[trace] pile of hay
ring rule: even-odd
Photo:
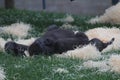
[[[29,31],[31,30],[31,26],[29,24],[25,24],[21,22],[22,23],[16,23],[9,25],[11,26],[6,26],[0,27],[0,34],[4,33],[5,34],[10,34],[14,36],[17,36],[19,38],[23,38],[27,36]]]
[[[89,20],[88,23],[94,24],[97,23],[107,23],[116,24],[120,24],[120,14],[119,16],[120,12],[120,1],[118,4],[111,7],[107,9],[106,10],[104,14],[98,17],[97,15],[96,17]]]
[[[74,22],[74,19],[71,15],[67,14],[65,18],[57,19],[55,19],[56,22],[60,22],[69,23]]]
[[[73,50],[70,50],[66,52],[59,55],[56,56],[58,57],[66,57],[77,58],[85,60],[92,59],[96,59],[101,57],[101,53],[97,50],[95,46],[90,44],[91,45],[82,46],[84,47],[80,48],[79,47]]]
[[[4,70],[1,66],[0,68],[0,80],[6,80],[6,78]]]
[[[120,55],[111,55],[109,59],[108,60],[98,61],[88,60],[88,61],[83,63],[83,67],[86,68],[90,68],[88,69],[92,68],[96,68],[100,71],[104,72],[109,71],[120,73]]]
[[[98,28],[91,29],[85,32],[85,33],[91,41],[92,38],[97,38],[104,42],[108,42],[109,41],[113,38],[115,38],[115,40],[112,45],[110,45],[105,49],[101,52],[106,52],[112,50],[119,50],[120,48],[120,29],[118,28],[112,27],[114,28],[100,27]]]

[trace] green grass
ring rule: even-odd
[[[111,72],[100,72],[96,70],[98,69],[86,69],[82,68],[82,70],[80,67],[83,61],[78,59],[74,59],[66,58],[68,59],[62,58],[57,58],[53,56],[43,56],[39,55],[34,57],[28,58],[24,57],[17,57],[1,52],[0,57],[0,64],[3,68],[4,67],[7,78],[6,80],[119,80],[120,78],[119,74]],[[64,23],[60,22],[54,22],[54,19],[62,18],[66,15],[65,14],[55,13],[37,12],[21,10],[10,10],[0,9],[0,26],[10,25],[10,24],[18,22],[22,22],[26,23],[31,24],[34,29],[31,33],[33,34],[32,37],[39,37],[46,27],[52,24],[56,24],[59,26],[60,26]],[[86,16],[79,16],[73,15],[75,19],[76,20],[72,23],[70,24],[78,26],[78,29],[81,31],[85,31],[89,29],[97,27],[104,26],[112,27],[114,25],[108,24],[99,24],[91,25],[84,22],[92,17]],[[59,68],[63,68],[69,71],[67,72],[69,73],[64,73],[54,72]],[[120,52],[120,51],[112,51],[119,54]],[[4,37],[2,34],[1,37]],[[114,26],[118,26],[118,27],[120,26],[116,25]]]

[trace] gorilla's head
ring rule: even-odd
[[[28,48],[28,46],[20,44],[18,44],[12,41],[10,41],[6,43],[4,49],[5,47],[5,51],[8,53],[14,53],[12,54],[16,56],[21,55],[26,55],[24,53]]]
[[[10,41],[6,43],[5,46],[5,51],[8,53],[16,53],[17,52],[15,48],[17,47],[15,46],[17,46],[15,42]]]

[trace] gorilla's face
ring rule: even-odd
[[[8,53],[17,53],[16,49],[15,49],[16,47],[16,43],[11,41],[9,43],[8,41],[5,45],[5,51]]]
[[[42,38],[37,39],[31,46],[30,44],[30,47],[28,48],[30,56],[35,55],[42,54],[49,55],[53,54],[54,50],[54,40],[53,40],[49,38],[44,38],[46,39]]]
[[[28,47],[28,46],[20,44],[18,44],[12,41],[10,41],[6,43],[5,46],[5,51],[8,53],[14,53],[12,54],[17,56],[20,55],[25,55],[24,52],[27,51]]]

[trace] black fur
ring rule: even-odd
[[[74,48],[81,46],[86,45],[90,42],[89,41],[87,37],[84,33],[80,32],[75,35],[77,37],[71,38],[58,39],[55,44],[55,49],[56,51],[54,52],[58,53],[67,52],[65,51],[76,49]]]
[[[76,34],[74,34],[74,32],[70,30],[58,28],[57,26],[50,26],[42,37],[37,39],[32,45],[30,45],[29,49],[28,49],[31,56],[34,55],[38,55],[36,54],[42,53],[46,55],[47,54],[51,55],[52,54],[56,53],[60,53],[64,52],[68,50],[74,49],[74,46],[83,45],[87,44],[89,42],[88,38],[83,32],[79,32]],[[63,44],[66,46],[61,45]]]
[[[28,46],[20,44],[18,44],[12,41],[10,41],[6,43],[5,46],[5,51],[8,53],[12,53],[16,56],[21,55],[26,55],[24,53],[27,49],[28,51]]]
[[[60,53],[65,52],[69,50],[72,50],[78,46],[83,46],[89,44],[95,45],[98,50],[101,51],[109,45],[113,43],[114,39],[115,38],[110,39],[112,40],[106,43],[103,43],[103,42],[96,38],[93,38],[93,39],[89,41],[88,37],[82,32],[79,32],[75,34],[73,31],[66,29],[62,29],[56,26],[57,25],[52,25],[50,26],[49,26],[43,36],[41,36],[41,38],[36,39],[30,46],[22,45],[23,44],[18,44],[14,42],[11,41],[6,43],[5,46],[5,51],[8,52],[12,52],[16,55],[24,55],[24,51],[28,50],[28,51],[30,55],[30,56],[35,55],[41,54],[46,55],[51,55],[57,53],[62,54]]]

